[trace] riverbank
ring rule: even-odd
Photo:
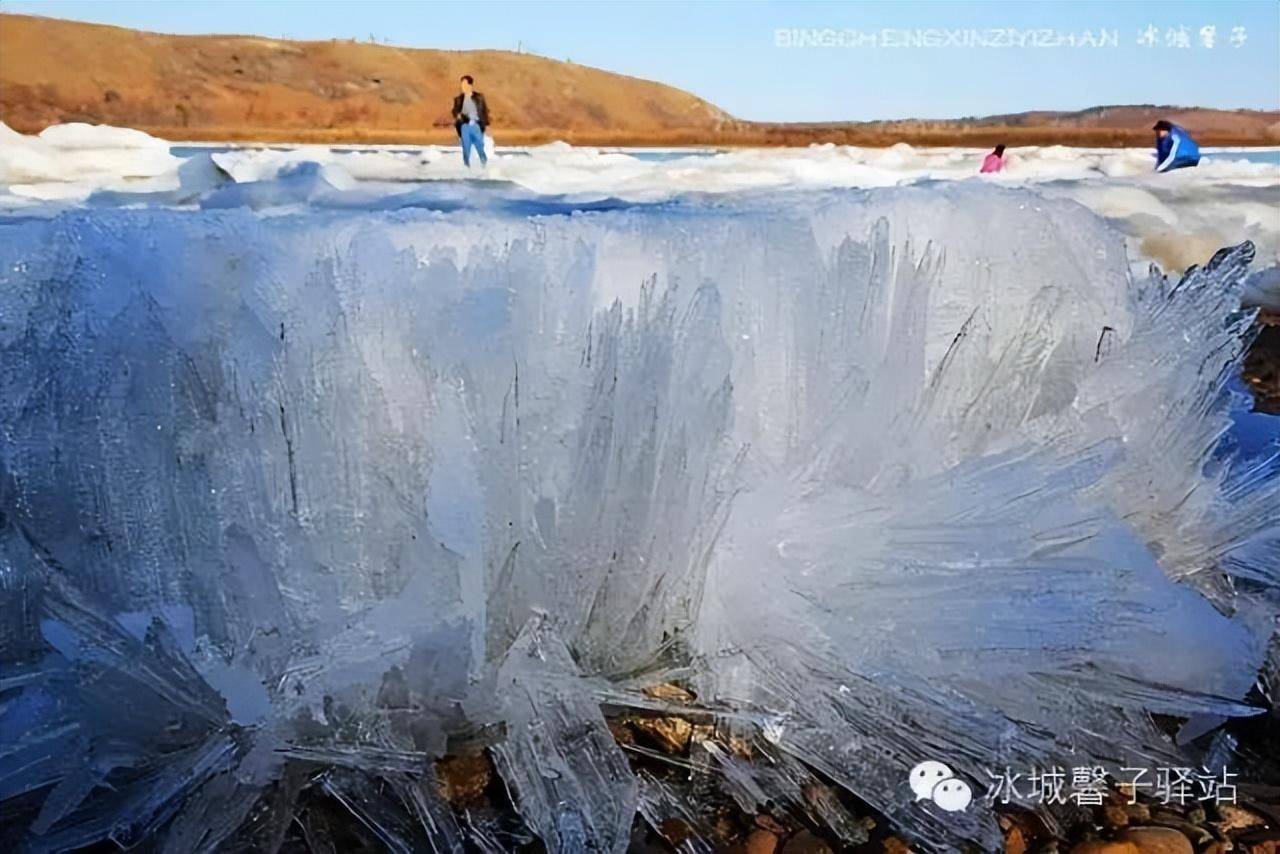
[[[740,123],[718,129],[685,128],[639,132],[625,129],[613,131],[547,127],[535,128],[513,128],[495,125],[489,133],[504,146],[530,146],[564,142],[577,146],[648,148],[693,147],[727,148],[781,148],[831,144],[884,149],[900,143],[921,147],[1051,146],[1102,148],[1152,147],[1151,133],[1145,127],[1132,130],[1044,127],[989,126],[968,128],[946,127],[909,127],[890,124],[806,125]],[[396,128],[381,128],[358,125],[307,128],[246,125],[210,126],[157,125],[143,123],[132,126],[156,137],[190,142],[289,144],[419,145],[455,145],[458,138],[451,125]],[[1253,133],[1216,133],[1200,135],[1204,146],[1243,148],[1265,148],[1280,145],[1280,137],[1266,138]],[[11,121],[9,125],[23,133],[37,133],[44,127]]]

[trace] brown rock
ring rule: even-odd
[[[1122,828],[1126,826],[1130,823],[1130,814],[1123,804],[1107,803],[1101,809],[1101,822],[1105,827],[1113,829]]]
[[[1132,822],[1145,822],[1151,820],[1151,813],[1148,805],[1139,802],[1125,805],[1125,809],[1129,817]]]
[[[658,828],[658,833],[674,847],[679,848],[684,841],[695,836],[693,831],[686,822],[678,818],[670,818],[661,822]]]
[[[1070,854],[1139,854],[1139,850],[1132,842],[1122,841],[1089,840],[1077,844],[1071,850]]]
[[[692,726],[689,721],[676,717],[658,717],[654,718],[636,718],[629,723],[643,737],[664,752],[674,754],[683,753],[687,750],[692,732]]]
[[[757,827],[770,831],[780,838],[787,834],[788,829],[771,815],[761,813],[754,816],[754,822]]]
[[[713,832],[716,838],[722,842],[734,838],[738,832],[737,828],[726,813],[717,813],[713,819]]]
[[[1134,784],[1122,782],[1117,785],[1114,790],[1118,795],[1123,797],[1126,802],[1131,801],[1136,799],[1137,789]]]
[[[442,797],[451,804],[470,803],[481,799],[492,777],[492,765],[487,753],[482,752],[477,754],[446,756],[436,761],[437,787]]]
[[[1181,820],[1158,820],[1153,817],[1153,824],[1178,831],[1192,841],[1194,848],[1213,840],[1213,833],[1205,827]]]
[[[727,741],[731,751],[740,758],[746,760],[752,760],[755,754],[746,738],[736,735],[729,735]]]
[[[771,832],[763,829],[755,829],[745,839],[745,854],[774,854],[778,844],[778,837]]]
[[[634,734],[625,721],[614,719],[609,719],[607,723],[608,728],[615,739],[620,745],[632,745],[636,742]]]
[[[832,854],[832,849],[826,842],[807,830],[802,830],[788,839],[781,849],[781,854]]]
[[[1224,833],[1237,830],[1260,826],[1265,824],[1265,819],[1249,810],[1230,804],[1222,804],[1215,807],[1221,819],[1218,823],[1219,829]]]
[[[1026,840],[1020,827],[1012,826],[1005,832],[1004,839],[1004,848],[1005,854],[1025,854],[1027,847]]]
[[[882,847],[884,854],[912,854],[910,847],[902,840],[897,837],[891,836],[883,840]]]
[[[1035,814],[1019,809],[997,814],[997,822],[1006,839],[1006,851],[1010,850],[1010,836],[1016,830],[1021,839],[1024,849],[1030,849],[1035,841],[1046,836],[1046,830],[1040,820]]]
[[[1140,854],[1194,854],[1194,849],[1189,839],[1179,831],[1163,827],[1137,827],[1126,831],[1122,836],[1123,840],[1132,843]]]
[[[691,704],[695,699],[692,693],[672,683],[662,683],[641,689],[643,693],[652,698],[680,704]]]
[[[1265,840],[1253,843],[1247,848],[1248,854],[1280,854],[1280,840]]]

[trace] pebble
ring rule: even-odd
[[[1163,827],[1172,829],[1179,832],[1193,842],[1193,847],[1212,841],[1214,836],[1211,831],[1203,826],[1180,820],[1153,820],[1153,822]]]
[[[782,848],[782,854],[833,854],[831,847],[824,841],[809,831],[802,830],[789,838]]]
[[[1141,822],[1150,820],[1151,816],[1150,810],[1148,806],[1139,802],[1130,804],[1126,804],[1125,809],[1131,821]]]
[[[1130,814],[1124,805],[1116,804],[1106,804],[1102,809],[1102,824],[1106,827],[1114,829],[1127,826],[1130,822]]]
[[[689,721],[676,717],[660,717],[656,718],[636,718],[631,721],[631,726],[661,750],[670,754],[681,754],[687,750],[692,733],[692,726]]]
[[[780,838],[786,835],[788,829],[771,816],[764,813],[755,815],[754,824],[758,827],[771,832]]]
[[[680,848],[685,841],[695,837],[695,833],[686,822],[678,818],[670,818],[661,822],[658,828],[658,833],[674,847]]]
[[[1225,832],[1264,825],[1266,821],[1260,816],[1240,807],[1228,804],[1220,804],[1216,808],[1221,820],[1219,824],[1220,829]]]
[[[769,831],[761,829],[755,829],[747,836],[744,847],[746,854],[774,854],[778,844],[778,839],[776,835]]]
[[[1005,834],[1005,854],[1025,854],[1027,847],[1026,841],[1021,828],[1012,825]]]
[[[1177,830],[1161,827],[1140,827],[1130,829],[1123,834],[1122,839],[1133,844],[1140,854],[1194,854],[1193,846],[1186,836]]]
[[[1089,840],[1078,844],[1071,849],[1070,854],[1140,854],[1139,850],[1132,842],[1122,841]]]
[[[615,739],[620,745],[635,745],[635,740],[634,734],[625,721],[610,719],[606,721],[608,728]]]
[[[672,683],[661,683],[641,689],[643,693],[649,697],[675,703],[688,704],[692,703],[695,699],[692,693]]]
[[[492,765],[486,753],[480,753],[473,755],[453,755],[442,758],[436,762],[437,787],[443,799],[453,804],[471,802],[481,798],[490,781],[492,773]]]

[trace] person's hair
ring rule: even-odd
[[[1003,144],[997,144],[994,149],[994,153],[998,156],[1002,156],[1005,150],[1006,146]]]
[[[1163,130],[1168,131],[1172,129],[1172,124],[1166,120],[1161,119],[1154,124],[1153,129],[1158,131]]]
[[[474,85],[474,81],[471,75],[463,75],[459,80],[464,81],[470,85]]]

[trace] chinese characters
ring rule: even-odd
[[[1185,25],[1161,28],[1154,24],[1149,24],[1137,33],[1137,45],[1147,48],[1164,47],[1178,49],[1190,49],[1194,47],[1206,49],[1213,49],[1220,44],[1217,25],[1206,24],[1193,33],[1192,29]],[[1232,26],[1224,43],[1232,48],[1242,48],[1248,40],[1246,28],[1242,26]]]
[[[1123,767],[1112,773],[1102,766],[1083,766],[1066,769],[1059,765],[1018,774],[1006,767],[1000,774],[987,769],[990,784],[986,796],[988,802],[1050,805],[1071,803],[1080,806],[1102,806],[1109,779],[1114,780],[1119,788],[1128,795],[1130,804],[1135,803],[1140,791],[1166,804],[1185,805],[1196,802],[1211,802],[1216,805],[1236,803],[1235,774],[1223,768],[1216,772],[1206,768],[1174,767],[1145,768]]]

